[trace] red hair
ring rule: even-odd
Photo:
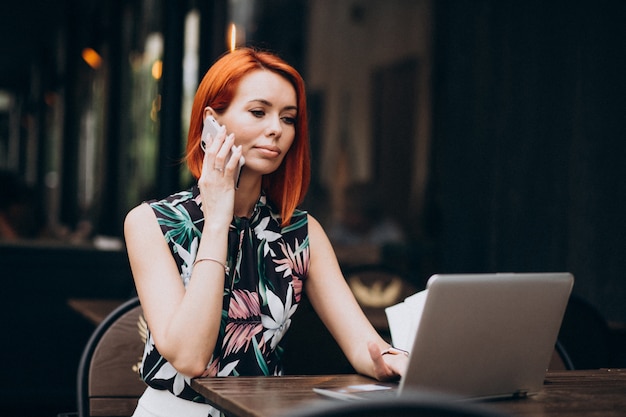
[[[200,146],[204,109],[209,106],[219,114],[223,113],[228,107],[234,96],[242,78],[253,71],[260,69],[268,70],[281,76],[291,83],[295,90],[298,108],[295,125],[295,139],[278,169],[272,173],[263,176],[262,187],[268,199],[280,212],[283,226],[288,224],[296,208],[303,201],[310,182],[310,153],[305,88],[303,79],[295,69],[274,54],[249,48],[241,48],[225,54],[212,65],[203,78],[197,90],[192,107],[186,152],[186,162],[191,173],[197,180],[200,176],[203,160],[203,152]]]

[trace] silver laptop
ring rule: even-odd
[[[398,385],[376,384],[328,389],[314,389],[320,394],[346,399],[377,396],[384,392],[388,395],[399,395],[405,390],[417,390],[434,391],[466,398],[491,398],[530,395],[540,390],[553,352],[565,309],[573,286],[574,277],[569,273],[500,273],[486,274],[433,275],[428,281],[425,300],[410,352],[408,369]]]

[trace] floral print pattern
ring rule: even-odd
[[[301,299],[303,283],[308,271],[309,263],[308,224],[306,212],[296,210],[289,225],[281,228],[279,215],[267,201],[262,194],[250,219],[234,218],[229,230],[227,263],[231,272],[225,279],[222,315],[217,343],[211,359],[203,376],[282,375],[282,349],[280,342],[290,326],[292,317]],[[190,279],[204,221],[198,187],[194,187],[170,196],[162,200],[149,202],[156,216],[164,237],[177,264],[182,282],[186,287]],[[190,388],[190,378],[177,372],[158,352],[149,330],[141,368],[142,378],[153,388],[168,390],[177,396],[191,401],[204,402],[204,398]]]

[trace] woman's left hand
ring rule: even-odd
[[[368,342],[368,348],[374,367],[374,374],[375,378],[381,381],[397,380],[405,373],[408,363],[408,356],[404,352],[384,354],[377,343],[373,342]]]

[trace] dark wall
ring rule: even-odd
[[[446,271],[454,272],[567,270],[575,274],[575,291],[600,309],[607,319],[626,322],[626,256],[622,253],[626,247],[626,122],[624,100],[626,89],[626,1],[462,1],[435,1],[436,18],[434,132],[434,198],[438,214],[436,232],[439,237],[441,267]]]
[[[65,246],[29,245],[0,245],[0,275],[3,287],[0,303],[2,343],[0,349],[3,364],[0,385],[0,416],[43,416],[76,410],[76,376],[81,352],[96,326],[68,306],[69,298],[99,298],[126,299],[134,294],[134,285],[125,251],[99,251],[94,249]]]

